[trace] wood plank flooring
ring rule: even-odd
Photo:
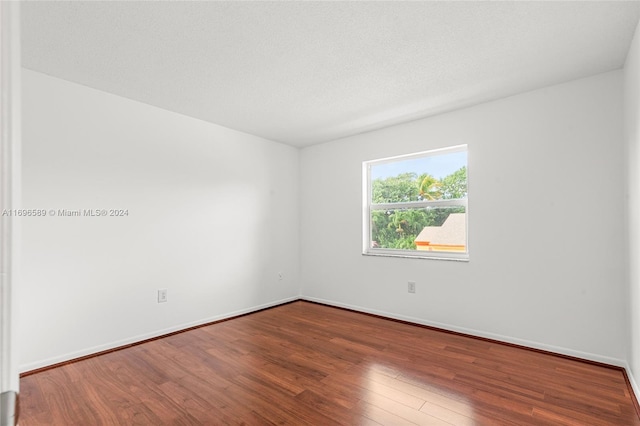
[[[622,370],[590,364],[311,303],[298,301],[26,376],[21,379],[21,426],[40,425],[268,425],[272,424],[317,425],[640,425]]]

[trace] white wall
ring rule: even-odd
[[[28,370],[159,334],[299,297],[298,218],[298,177],[299,153],[297,149],[30,71],[23,70],[23,102],[23,204],[26,208],[51,209],[128,209],[129,217],[51,217],[23,219],[23,280],[20,309],[21,371]],[[156,289],[168,288],[168,303],[156,304]]]
[[[625,179],[623,129],[622,71],[608,73],[341,140],[299,150],[34,72],[24,69],[23,205],[30,208],[59,209],[128,208],[128,218],[33,218],[23,220],[23,282],[20,301],[21,371],[27,370],[297,297],[300,290],[306,298],[621,365],[628,356],[624,349],[628,335],[625,275]],[[470,204],[470,263],[361,256],[361,161],[463,143],[469,144]],[[169,303],[156,304],[156,289],[168,288]],[[637,73],[632,74],[627,66],[624,84],[638,88]],[[637,97],[627,97],[626,111],[637,110]],[[417,294],[407,294],[406,281],[417,281]],[[627,142],[633,129],[637,143],[637,120],[634,127],[626,126]],[[640,350],[630,351],[637,369]]]
[[[616,71],[337,141],[305,148],[301,153],[301,239],[301,273],[303,297],[324,302],[527,345],[624,366],[626,330],[624,155],[622,128],[622,71]],[[469,263],[361,256],[361,161],[465,143],[469,145]],[[417,281],[417,294],[407,294],[407,280]]]
[[[627,147],[628,193],[628,223],[629,251],[628,255],[629,267],[629,307],[630,311],[629,324],[629,351],[628,358],[631,369],[631,379],[635,386],[640,378],[640,174],[638,169],[640,165],[640,25],[639,23],[627,57],[624,72],[624,135]],[[640,391],[636,385],[636,395]]]

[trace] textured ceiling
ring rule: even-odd
[[[245,132],[297,146],[310,145],[577,78],[621,68],[640,15],[640,2],[166,2],[22,2],[23,67]]]

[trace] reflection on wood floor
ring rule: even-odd
[[[640,425],[623,371],[559,357],[311,303],[298,301],[33,374],[21,378],[21,425],[216,425],[220,424],[361,425]]]

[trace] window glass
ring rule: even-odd
[[[467,238],[468,213],[467,208],[467,150],[465,145],[452,148],[366,162],[363,166],[366,185],[364,240],[364,254],[449,258],[463,260],[468,259]]]

